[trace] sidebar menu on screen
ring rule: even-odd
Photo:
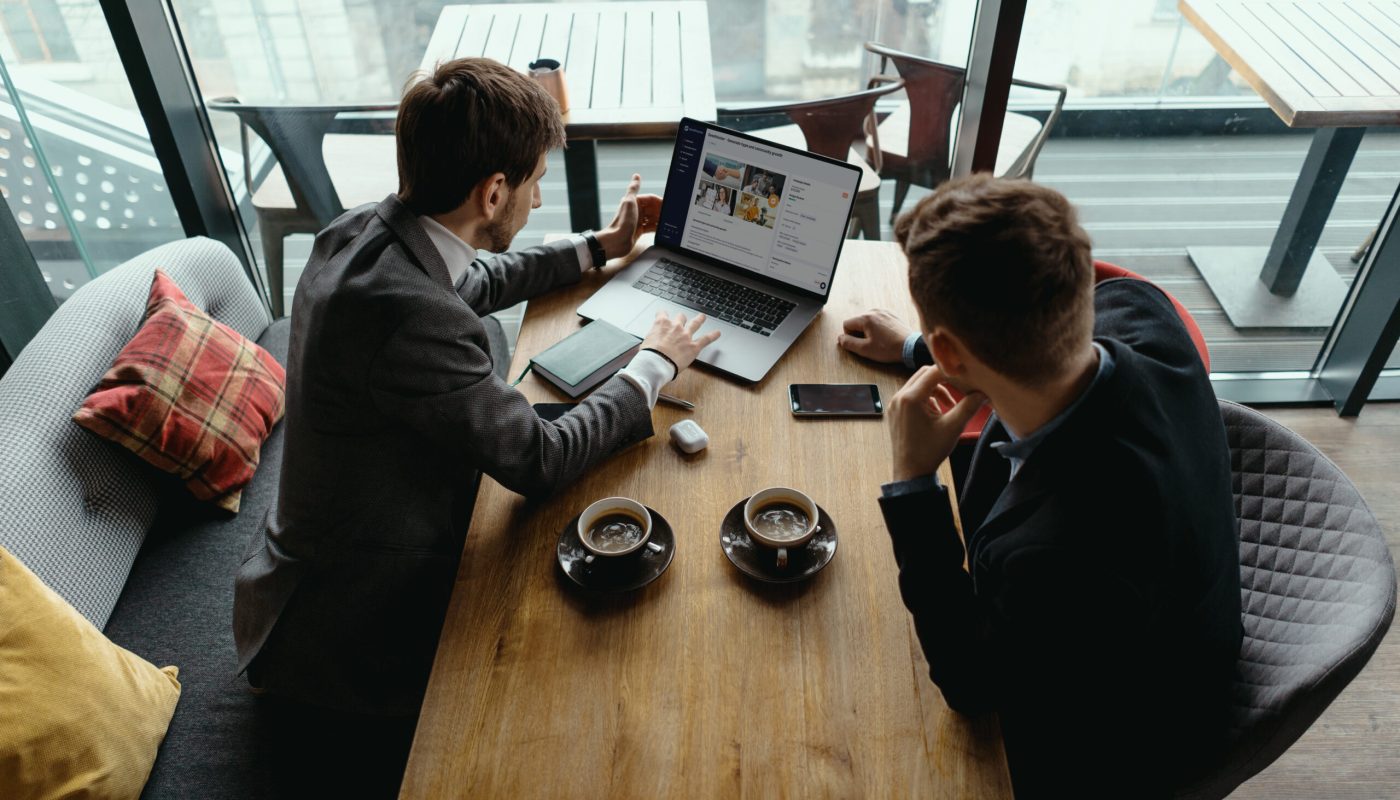
[[[658,223],[657,238],[659,242],[672,246],[679,246],[687,214],[687,200],[693,186],[705,140],[706,128],[684,119],[679,129],[670,173],[668,174],[662,211]]]

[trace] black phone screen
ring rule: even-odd
[[[791,384],[790,389],[791,412],[800,415],[879,415],[884,411],[877,386],[870,384]]]

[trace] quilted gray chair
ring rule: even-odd
[[[1210,775],[1178,796],[1194,799],[1221,798],[1269,765],[1300,737],[1367,662],[1390,627],[1396,604],[1396,573],[1382,529],[1353,484],[1332,461],[1294,432],[1257,412],[1232,402],[1220,401],[1230,447],[1239,529],[1244,636],[1234,691],[1234,740],[1225,762]]]

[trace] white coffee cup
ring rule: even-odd
[[[593,563],[595,558],[613,558],[630,555],[646,545],[657,552],[664,548],[650,541],[653,526],[651,514],[643,504],[629,498],[619,497],[609,497],[597,501],[588,506],[580,516],[577,523],[577,532],[582,545],[588,552],[584,559],[585,563]],[[642,534],[637,541],[621,549],[602,548],[593,541],[592,530],[600,519],[617,513],[630,518],[642,526]]]
[[[759,544],[777,551],[777,568],[787,568],[789,551],[802,547],[818,530],[818,510],[814,501],[804,493],[788,487],[770,487],[752,495],[745,504],[743,513],[745,526],[751,538]],[[767,507],[779,503],[785,503],[800,508],[807,517],[807,526],[799,537],[778,539],[772,538],[756,528],[753,522],[755,516]]]

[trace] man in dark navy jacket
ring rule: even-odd
[[[876,360],[924,363],[889,404],[894,474],[880,501],[897,559],[902,597],[912,615],[935,682],[955,711],[999,714],[1014,786],[1019,796],[1138,797],[1164,794],[1218,757],[1226,740],[1230,685],[1241,638],[1238,550],[1227,444],[1215,397],[1196,350],[1167,296],[1145,280],[1117,279],[1094,285],[1089,240],[1064,196],[1034,183],[975,176],[947,183],[898,221],[896,234],[910,261],[910,284],[923,332],[910,336],[890,314],[876,311],[848,321],[841,346]],[[995,410],[976,446],[959,505],[967,547],[955,529],[948,491],[934,476],[966,423],[985,401]],[[947,385],[967,393],[955,403]]]

